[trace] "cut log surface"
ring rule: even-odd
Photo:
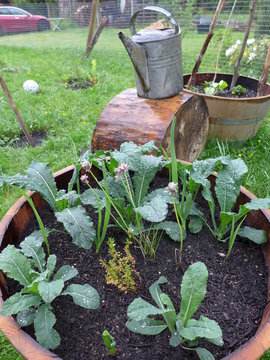
[[[144,144],[152,139],[159,148],[161,144],[169,155],[170,133],[170,126],[174,116],[176,117],[175,141],[176,153],[177,158],[187,161],[194,161],[202,151],[208,135],[208,110],[204,100],[197,96],[181,93],[176,96],[169,98],[157,100],[152,100],[138,97],[136,90],[132,88],[122,92],[111,100],[102,113],[96,125],[93,136],[92,143],[92,151],[101,150],[119,149],[122,143],[128,141],[132,141],[139,145]]]

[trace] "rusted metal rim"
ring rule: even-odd
[[[183,92],[190,93],[196,95],[200,95],[206,98],[218,100],[218,99],[223,100],[230,101],[232,102],[237,100],[239,102],[244,101],[242,102],[261,100],[266,100],[270,99],[270,93],[266,95],[258,97],[251,97],[247,98],[243,97],[239,98],[234,98],[219,96],[209,95],[192,91],[187,89],[183,88]],[[243,79],[247,79],[251,81],[252,82],[256,82],[256,83],[260,82],[257,79],[245,76],[239,76],[239,80]],[[206,75],[211,77],[212,76],[214,77],[215,73],[199,73],[196,75],[202,76]],[[233,78],[231,74],[223,73],[222,73],[218,73],[218,76],[224,76]],[[188,80],[191,74],[185,74],[183,75],[184,81],[184,86],[186,83],[186,77]],[[266,85],[269,89],[269,93],[270,91],[270,84],[268,83]]]
[[[259,358],[270,346],[270,210],[266,209],[265,210],[251,211],[247,219],[250,225],[263,229],[267,232],[268,242],[262,248],[268,270],[268,301],[259,327],[256,334],[245,344],[235,351],[224,358],[227,360],[254,360]],[[34,360],[45,360],[60,359],[57,355],[47,350],[40,345],[20,328],[11,316],[3,317],[0,316],[0,330],[14,346],[17,350],[25,359]],[[0,222],[0,249],[8,244],[14,242],[14,235],[12,240],[13,231],[17,232],[23,229],[25,225],[33,215],[31,209],[26,200],[22,197],[13,205]],[[67,186],[73,172],[74,166],[70,166],[61,170],[54,174],[58,188],[63,188]],[[241,192],[237,200],[236,206],[243,204],[255,197],[253,194],[243,187],[241,187]],[[5,278],[0,271],[0,309],[5,295]],[[29,192],[37,208],[44,206],[44,202],[39,195]],[[216,173],[209,177],[213,185],[215,181]]]

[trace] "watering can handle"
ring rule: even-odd
[[[136,31],[135,25],[135,21],[139,13],[145,10],[149,10],[161,13],[165,15],[168,18],[169,22],[175,26],[175,34],[178,34],[179,30],[179,24],[175,20],[170,12],[167,10],[158,6],[147,6],[147,7],[134,13],[130,20],[130,30],[132,35],[135,35]]]

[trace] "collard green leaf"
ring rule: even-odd
[[[270,209],[270,198],[254,198],[248,203],[247,203],[244,205],[247,209],[252,210],[266,209]]]
[[[124,163],[128,164],[130,170],[135,171],[137,170],[139,161],[140,158],[142,153],[139,147],[139,146],[132,142],[126,142],[120,145],[120,151],[116,150],[111,153],[112,157],[116,160],[117,160],[119,164]]]
[[[57,259],[55,255],[53,254],[49,256],[47,260],[47,279],[51,279],[50,278],[54,271],[56,264]]]
[[[139,146],[139,148],[142,154],[154,152],[155,151],[159,149],[156,146],[154,141],[152,140],[144,144]]]
[[[56,200],[57,193],[57,189],[55,181],[52,173],[50,169],[46,163],[41,163],[34,160],[31,163],[29,167],[26,171],[28,176],[28,186],[30,190],[39,192],[43,198],[51,207],[53,211],[57,211]]]
[[[57,348],[60,344],[60,337],[57,331],[53,327],[56,321],[55,315],[52,312],[50,308],[47,304],[43,304],[38,310],[34,321],[35,335],[37,340],[41,345],[47,349],[53,349]]]
[[[23,189],[28,189],[28,181],[27,176],[25,176],[20,174],[16,174],[12,176],[0,176],[0,186],[1,186],[5,183],[11,185],[17,186]]]
[[[137,208],[137,212],[142,216],[142,218],[150,222],[159,222],[164,221],[166,217],[168,212],[168,206],[166,202],[163,199],[159,198],[154,198],[149,202],[145,203],[141,206]]]
[[[41,281],[38,286],[39,293],[43,300],[47,303],[51,303],[54,299],[60,295],[64,286],[64,281],[62,280],[54,280],[49,282],[45,281]]]
[[[203,348],[199,348],[201,347],[195,349],[198,356],[200,360],[215,360],[213,356],[207,349]]]
[[[152,319],[150,318],[146,318],[146,319],[139,321],[133,320],[129,321],[126,323],[126,327],[132,332],[144,335],[155,335],[159,334],[167,328],[167,326],[164,322],[157,320]]]
[[[98,207],[98,200],[99,198],[99,205],[101,210],[105,207],[106,203],[106,196],[104,192],[100,189],[86,189],[81,196],[82,203],[86,205],[90,205],[94,207],[97,211]]]
[[[180,336],[178,332],[176,331],[175,333],[171,335],[170,340],[169,342],[171,346],[176,347],[180,345]]]
[[[24,255],[28,257],[28,258],[31,257],[34,261],[35,266],[39,269],[40,272],[43,272],[45,264],[45,253],[42,247],[44,240],[43,236],[41,231],[34,231],[32,234],[27,237],[26,237],[24,241],[20,243],[20,246]]]
[[[80,306],[85,308],[94,310],[98,308],[100,304],[100,298],[98,293],[96,289],[89,285],[88,284],[82,285],[73,284],[73,285],[68,286],[66,290],[61,294],[64,295],[68,295],[72,296],[74,303],[75,303]]]
[[[20,293],[16,293],[4,301],[0,315],[5,316],[10,315],[14,315],[18,313],[23,310],[27,309],[33,306],[37,305],[41,302],[41,298],[39,295],[27,294],[23,295]]]
[[[26,256],[22,254],[19,250],[12,245],[8,245],[0,254],[0,269],[7,274],[7,276],[13,279],[18,281],[21,285],[26,286],[30,285],[33,279],[31,272],[32,268],[30,263]]]
[[[66,194],[66,190],[60,190],[57,194],[56,203],[57,209],[60,211],[68,207],[75,207],[81,204],[81,202],[80,195],[75,192],[74,190],[67,193]]]
[[[61,280],[64,282],[69,280],[73,278],[78,275],[78,273],[77,269],[69,265],[65,265],[58,269],[58,270],[54,277],[54,280]]]
[[[134,300],[128,307],[127,312],[127,316],[131,319],[138,321],[145,319],[147,316],[152,315],[162,314],[168,310],[166,310],[157,308],[146,301],[139,297]]]
[[[20,327],[24,327],[33,324],[36,314],[36,310],[33,308],[29,308],[19,312],[16,317],[16,320]]]
[[[246,226],[245,226],[241,228],[240,229],[238,233],[239,236],[247,238],[257,244],[262,244],[267,242],[267,234],[264,230],[260,230],[256,229]]]
[[[209,183],[208,176],[212,174],[216,167],[217,162],[221,159],[219,158],[215,158],[213,159],[200,160],[195,160],[193,163],[192,168],[190,174],[191,177],[195,183],[200,184],[204,186],[208,186],[210,189]]]
[[[85,209],[81,206],[77,206],[79,207],[66,209],[61,212],[58,212],[55,214],[58,221],[63,223],[66,230],[72,237],[73,241],[76,245],[85,249],[89,249],[91,248],[96,235],[92,220],[86,213]]]
[[[148,202],[152,200],[154,198],[160,198],[165,201],[165,202],[169,204],[173,204],[173,199],[171,194],[163,188],[159,188],[161,189],[157,189],[146,195],[144,199],[144,202]],[[179,203],[179,198],[178,200],[175,196],[174,201],[175,199],[175,203]]]
[[[186,326],[181,329],[180,334],[182,337],[190,341],[192,341],[198,338],[215,339],[222,338],[222,333],[221,329],[217,323],[213,320],[206,318],[208,317],[201,316],[199,320],[192,319],[188,320]]]
[[[133,180],[134,187],[135,191],[135,202],[136,206],[140,206],[143,200],[147,193],[149,186],[151,182],[154,178],[158,170],[160,170],[164,164],[162,157],[158,157],[143,155],[140,159],[138,163],[138,168],[134,175]]]
[[[162,276],[158,279],[158,280],[149,287],[149,291],[152,297],[156,303],[161,309],[162,307],[162,302],[160,298],[160,296],[162,292],[159,286],[159,285],[166,284],[168,281],[166,277]]]
[[[158,229],[164,230],[169,237],[173,240],[179,242],[180,242],[181,239],[179,227],[177,222],[169,221],[164,221],[158,224],[157,224],[155,228]],[[185,240],[186,236],[186,233],[182,227],[183,240]]]
[[[116,198],[123,198],[127,196],[126,190],[125,189],[121,181],[116,181],[116,179],[115,178],[108,175],[107,178],[107,183],[110,196],[115,199]],[[105,185],[103,180],[102,179],[101,184],[103,187],[103,189]]]
[[[187,322],[192,316],[196,311],[201,302],[204,298],[206,293],[206,288],[208,273],[206,266],[201,262],[197,262],[189,266],[183,277],[181,287],[181,296],[180,317],[185,327]]]
[[[202,219],[198,216],[190,216],[190,220],[188,226],[190,232],[193,233],[197,233],[201,231],[203,224],[203,223]]]
[[[221,211],[229,212],[233,207],[240,192],[240,186],[243,180],[243,176],[248,170],[245,164],[241,158],[233,160],[229,160],[226,157],[224,161],[222,157],[221,161],[223,162],[224,166],[218,173],[216,180],[215,192],[220,206]]]

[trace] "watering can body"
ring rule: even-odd
[[[174,29],[150,30],[142,30],[137,33],[136,32],[134,23],[139,11],[135,13],[130,20],[130,28],[133,35],[131,39],[122,33],[119,33],[119,37],[123,43],[129,55],[134,67],[135,76],[137,91],[138,95],[145,98],[154,99],[158,99],[170,97],[179,93],[183,88],[182,60],[181,43],[181,32],[178,23],[173,19],[171,14],[165,9],[155,6],[149,6],[143,9],[161,12],[167,16],[169,20],[175,27]]]

